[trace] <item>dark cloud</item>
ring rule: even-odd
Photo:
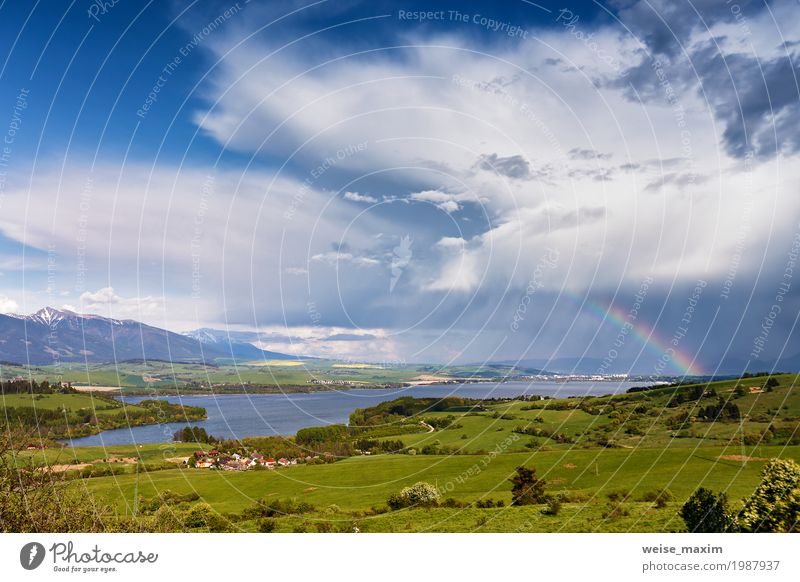
[[[344,333],[338,333],[327,337],[322,341],[364,341],[376,339],[378,337],[371,334],[361,334],[363,335]]]
[[[681,189],[706,182],[708,180],[708,176],[703,175],[692,172],[670,172],[662,175],[648,184],[645,188],[646,191],[657,191],[668,185],[673,185]]]
[[[781,153],[796,153],[800,148],[796,130],[800,121],[800,93],[798,77],[800,73],[794,63],[800,54],[782,56],[771,60],[765,60],[743,54],[721,55],[712,42],[708,42],[693,53],[692,58],[702,82],[701,88],[717,118],[725,122],[723,141],[728,152],[737,157],[744,157],[751,150],[757,157],[767,157]]]
[[[572,149],[568,152],[568,156],[572,159],[579,160],[592,160],[596,159],[601,160],[606,160],[611,158],[613,154],[597,152],[597,150],[580,148],[577,147]]]
[[[781,153],[792,154],[800,151],[796,128],[800,119],[800,72],[795,64],[800,54],[791,52],[792,43],[784,43],[786,54],[767,58],[745,53],[723,53],[720,48],[726,41],[721,36],[695,45],[689,42],[692,34],[720,22],[733,22],[744,28],[752,17],[766,10],[763,3],[741,1],[734,11],[729,3],[716,0],[706,0],[689,2],[670,0],[642,0],[619,11],[620,19],[644,44],[640,63],[630,68],[611,84],[623,89],[630,100],[666,102],[673,106],[681,106],[681,95],[693,93],[706,100],[715,117],[723,123],[722,145],[730,155],[741,158],[753,153],[756,157],[767,158]],[[750,29],[741,28],[746,35]]]
[[[578,169],[570,170],[567,175],[573,179],[583,179],[588,178],[597,181],[609,181],[613,179],[616,173],[616,169],[612,168],[580,168]]]
[[[640,0],[619,11],[619,16],[622,21],[647,47],[652,54],[672,56],[680,53],[695,30],[704,29],[717,21],[733,21],[737,18],[729,3],[724,0]],[[763,7],[764,3],[753,0],[737,0],[736,5],[742,18],[748,17]]]
[[[520,155],[516,155],[505,157],[501,157],[495,153],[485,155],[481,155],[478,162],[478,166],[482,169],[494,172],[514,179],[527,180],[532,177],[530,165],[526,159]]]

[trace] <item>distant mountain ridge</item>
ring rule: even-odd
[[[30,315],[0,315],[0,361],[32,365],[45,365],[66,362],[110,363],[131,360],[208,361],[218,359],[232,359],[238,361],[265,359],[288,359],[294,356],[263,351],[249,343],[226,340],[223,332],[218,332],[217,341],[202,341],[190,335],[180,334],[132,320],[122,320],[46,307]]]
[[[298,357],[282,353],[263,350],[254,345],[252,341],[258,341],[260,335],[256,332],[219,330],[210,328],[202,328],[182,334],[185,336],[192,338],[207,346],[229,352],[229,357],[236,359],[240,358],[281,360],[298,359]]]

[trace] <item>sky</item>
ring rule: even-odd
[[[203,327],[257,332],[259,346],[280,352],[398,363],[455,363],[582,358],[597,362],[598,371],[711,374],[725,362],[769,361],[798,354],[800,211],[798,154],[800,6],[796,1],[750,2],[743,0],[617,0],[610,2],[391,2],[373,1],[105,2],[74,1],[0,3],[0,313],[31,313],[44,305],[141,321],[181,332]]]

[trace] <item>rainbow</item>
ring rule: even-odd
[[[631,321],[627,312],[610,304],[606,305],[585,298],[581,298],[569,292],[562,293],[602,322],[609,322],[620,329],[627,326],[630,330],[629,335],[634,337],[644,345],[647,350],[658,357],[666,372],[671,368],[683,375],[691,376],[704,374],[695,357],[681,350],[670,342],[672,338],[664,338],[659,336],[654,328],[645,323],[638,317]]]

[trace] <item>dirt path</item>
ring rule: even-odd
[[[435,428],[429,424],[423,421],[420,421],[420,424],[424,426],[428,429],[427,433],[431,433],[435,431]]]

